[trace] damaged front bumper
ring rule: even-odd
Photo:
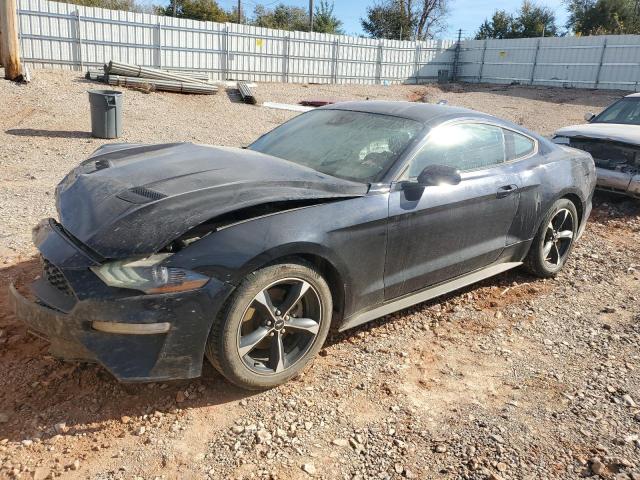
[[[603,190],[626,195],[636,198],[640,198],[640,174],[634,174],[596,167],[597,179],[597,188]]]
[[[82,267],[81,258],[87,254],[72,243],[53,223],[40,225],[36,243],[44,258],[56,266],[69,281],[71,293],[65,293],[42,277],[31,286],[38,300],[32,301],[26,298],[12,285],[10,298],[17,318],[25,322],[29,328],[50,341],[50,353],[64,359],[96,362],[103,366],[119,380],[129,382],[192,378],[200,375],[206,342],[212,322],[233,287],[213,277],[203,288],[179,293],[146,295],[121,292],[110,297],[96,294],[97,283],[92,284],[92,274],[87,266]]]

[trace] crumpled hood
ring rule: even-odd
[[[640,125],[613,124],[599,123],[591,123],[587,124],[575,125],[562,128],[555,132],[555,136],[560,136],[580,138],[588,138],[603,139],[635,145],[640,145]]]
[[[105,258],[121,258],[132,255],[153,253],[195,226],[220,215],[243,208],[276,201],[345,198],[366,195],[368,185],[336,178],[288,161],[249,150],[181,143],[160,145],[106,145],[97,150],[92,156],[69,173],[56,189],[56,201],[60,222],[69,233]]]

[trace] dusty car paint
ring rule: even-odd
[[[420,187],[397,179],[400,170],[421,144],[413,143],[379,182],[369,185],[337,179],[283,160],[245,150],[189,145],[104,147],[68,175],[56,191],[61,223],[48,219],[35,230],[34,241],[43,256],[60,271],[72,293],[67,295],[44,278],[33,286],[41,305],[35,305],[13,292],[17,316],[49,337],[62,355],[97,361],[122,381],[131,381],[194,377],[200,374],[204,348],[211,323],[234,288],[246,275],[278,259],[297,256],[317,264],[324,271],[333,294],[336,322],[346,328],[356,325],[371,312],[382,312],[400,299],[491,265],[508,264],[509,269],[522,261],[545,213],[558,198],[568,197],[577,205],[582,233],[590,208],[595,179],[592,157],[578,150],[559,147],[532,132],[485,114],[450,107],[399,102],[351,102],[322,107],[396,115],[424,123],[424,135],[440,124],[463,121],[483,122],[521,132],[538,142],[535,154],[487,169],[463,172],[461,184]],[[179,294],[151,295],[106,286],[89,268],[111,259],[152,254],[160,251],[171,253],[163,264],[196,271],[212,278],[204,288]],[[170,322],[169,333],[153,335],[120,335],[92,330],[92,320],[146,324]]]

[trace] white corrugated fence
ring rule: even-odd
[[[593,88],[611,88],[637,91],[640,78],[640,35],[617,36],[541,38],[505,40],[465,40],[460,45],[457,65],[454,66],[456,42],[451,40],[433,40],[421,42],[368,39],[350,36],[276,30],[244,25],[194,21],[169,17],[80,6],[43,0],[18,0],[21,44],[23,63],[36,66],[76,69],[101,66],[110,60],[173,70],[206,72],[212,80],[234,79],[279,82],[338,83],[421,83],[437,80],[440,69],[456,75],[458,80],[470,82],[504,83]]]

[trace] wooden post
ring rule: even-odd
[[[13,80],[21,78],[22,72],[19,51],[18,28],[17,7],[16,0],[5,0],[0,2],[0,43],[2,46],[0,49],[2,56],[2,63],[5,68],[5,79]]]

